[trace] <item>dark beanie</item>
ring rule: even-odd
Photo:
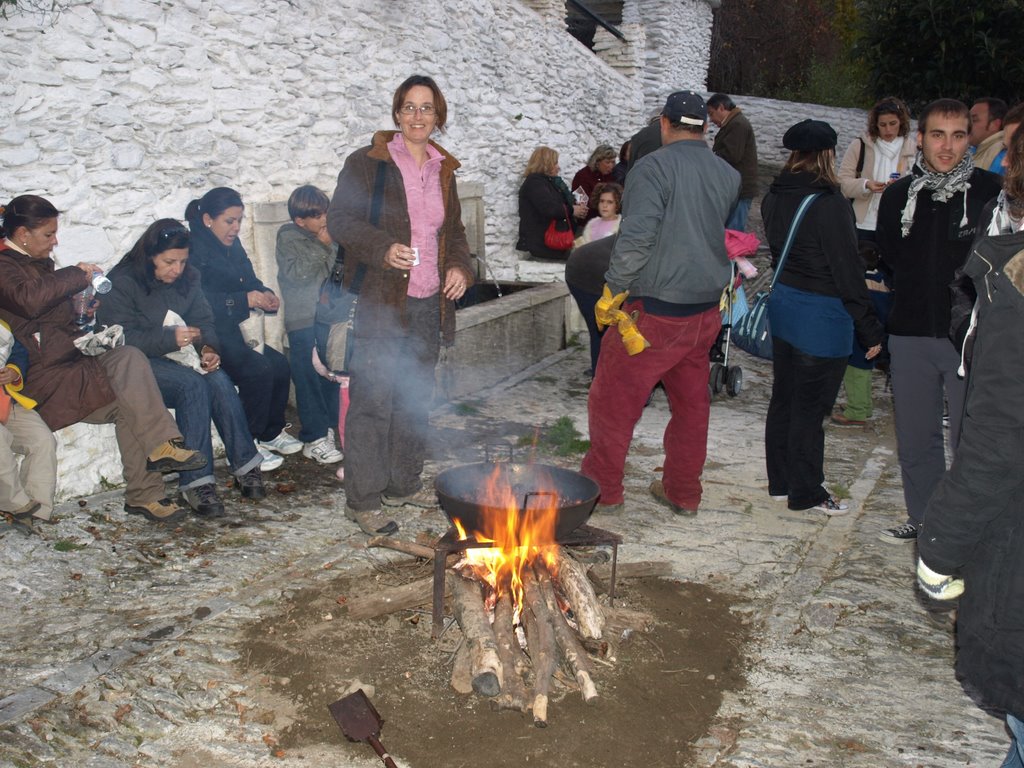
[[[826,122],[812,119],[806,119],[790,127],[783,136],[783,146],[792,151],[819,151],[831,149],[835,149],[837,142],[837,135],[834,129]]]

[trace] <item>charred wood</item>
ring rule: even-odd
[[[497,696],[501,690],[500,677],[501,668],[495,636],[485,610],[480,582],[464,578],[458,573],[449,571],[447,578],[448,587],[451,594],[453,609],[469,648],[472,687],[478,694],[489,697]]]
[[[584,702],[590,704],[598,696],[587,654],[567,622],[558,604],[554,589],[548,571],[541,565],[537,565],[536,570],[537,585],[551,616],[555,639],[566,664],[579,686]]]
[[[596,594],[583,565],[573,558],[565,547],[559,547],[558,583],[572,609],[581,635],[587,639],[600,639],[605,621],[601,605],[598,603]]]
[[[525,684],[518,670],[516,662],[517,653],[522,658],[522,651],[515,633],[513,618],[513,609],[510,595],[507,592],[499,597],[495,606],[493,628],[497,642],[498,657],[501,663],[501,694],[496,698],[499,708],[525,712],[528,708],[527,694]]]
[[[557,653],[555,645],[553,618],[538,587],[537,578],[532,569],[524,570],[524,600],[523,617],[526,623],[528,644],[535,677],[533,691],[532,708],[534,723],[537,727],[547,727],[547,712],[551,680],[557,666]]]

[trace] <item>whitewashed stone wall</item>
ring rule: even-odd
[[[345,155],[366,143],[375,129],[391,127],[390,100],[395,86],[411,73],[428,73],[439,81],[450,104],[448,133],[439,139],[464,163],[461,179],[483,184],[487,222],[486,248],[506,273],[514,272],[515,194],[528,155],[540,143],[557,148],[567,169],[579,168],[597,143],[621,143],[640,121],[643,101],[638,89],[561,30],[517,0],[301,0],[267,3],[260,0],[72,0],[56,20],[18,12],[0,26],[0,97],[5,112],[0,128],[1,198],[27,192],[46,195],[63,211],[57,261],[67,265],[86,258],[111,266],[155,217],[181,216],[188,201],[216,184],[236,187],[250,205],[283,200],[296,185],[312,182],[331,192]],[[101,478],[117,483],[119,471],[107,431],[80,427],[62,433],[60,495],[98,490]],[[251,227],[242,232],[263,277],[272,280],[272,254],[254,251]]]
[[[644,26],[646,43],[643,85],[646,112],[662,107],[667,94],[680,89],[704,90],[710,53],[713,10],[720,3],[716,0],[627,0],[623,15],[632,17],[633,12],[627,7],[635,3]]]
[[[835,107],[804,103],[784,102],[762,98],[729,94],[751,123],[757,140],[759,160],[766,164],[783,164],[789,153],[782,146],[782,138],[786,130],[796,122],[808,118],[827,121],[837,132],[838,138],[837,151],[840,157],[853,140],[866,129],[867,111],[860,109]],[[713,139],[716,128],[712,124],[708,137]]]

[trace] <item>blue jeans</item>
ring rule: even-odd
[[[1024,722],[1008,712],[1005,719],[1012,736],[1010,750],[1000,768],[1024,768]]]
[[[339,392],[339,385],[319,375],[312,366],[312,353],[315,343],[314,327],[310,327],[287,332],[290,347],[289,358],[292,380],[295,386],[296,403],[301,425],[298,438],[306,444],[325,437],[329,428],[333,428],[338,424]]]
[[[175,410],[175,419],[187,446],[203,453],[209,463],[203,469],[179,473],[179,488],[186,489],[214,482],[211,417],[224,443],[232,474],[240,477],[261,463],[240,400],[230,377],[220,369],[204,375],[165,358],[149,358],[150,364],[165,405]]]
[[[736,206],[726,223],[725,228],[740,231],[745,231],[748,217],[752,202],[752,198],[742,198],[737,201]]]

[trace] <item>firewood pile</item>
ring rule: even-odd
[[[458,556],[450,555],[445,575],[446,601],[463,635],[454,655],[451,683],[456,692],[482,696],[501,709],[530,713],[535,726],[547,726],[549,702],[576,691],[588,705],[599,698],[594,668],[615,665],[619,646],[634,633],[648,631],[654,622],[649,614],[611,605],[607,595],[611,569],[607,563],[587,564],[565,547],[554,545],[546,558],[534,557],[519,570],[521,583],[492,586]],[[348,600],[349,617],[363,619],[426,605],[431,600],[432,578],[428,577]],[[431,546],[379,536],[367,542],[369,547],[386,547],[418,558],[432,559],[436,552]],[[671,569],[667,563],[618,563],[616,579],[669,575]]]

